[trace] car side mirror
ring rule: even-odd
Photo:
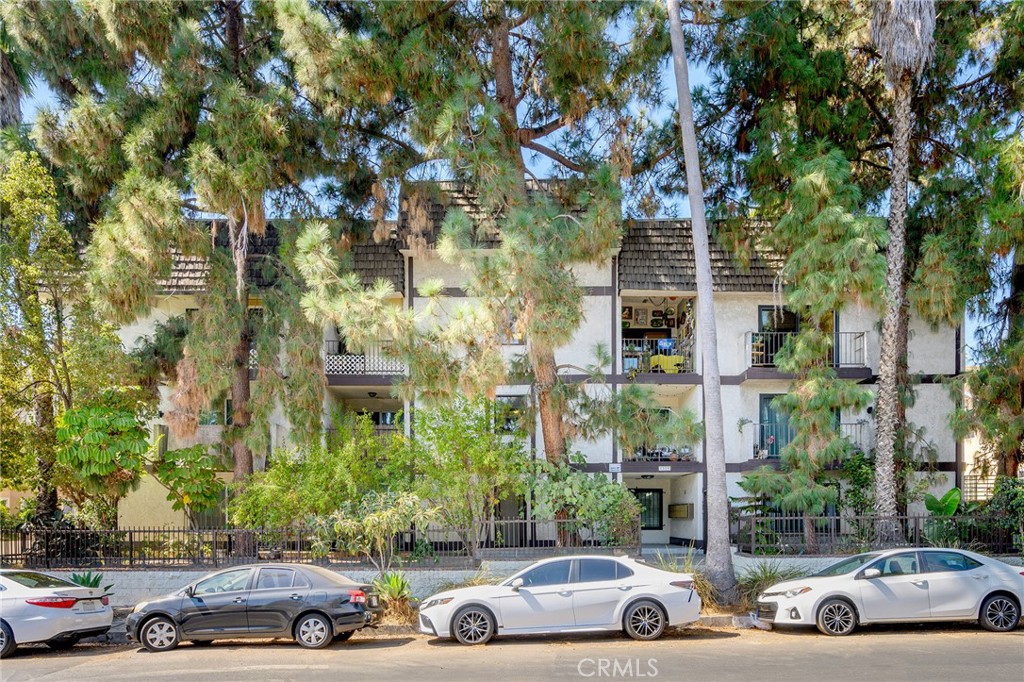
[[[189,586],[185,587],[184,593],[186,597],[193,598],[194,596],[194,586]]]
[[[866,579],[872,579],[877,578],[881,576],[881,570],[874,568],[865,569],[861,575],[861,578]]]
[[[519,591],[524,584],[523,578],[515,578],[510,584],[511,588],[515,591]]]

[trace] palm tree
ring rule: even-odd
[[[933,54],[935,18],[934,0],[874,0],[872,38],[878,50],[893,94],[891,184],[885,308],[883,319],[876,414],[877,428],[877,448],[875,462],[875,511],[879,519],[891,519],[878,525],[881,540],[894,535],[898,529],[892,520],[897,512],[897,487],[894,461],[900,414],[898,376],[901,357],[906,353],[905,334],[901,334],[901,315],[906,303],[905,269],[906,225],[909,166],[909,142],[913,121],[911,102],[916,85]]]
[[[8,32],[2,19],[0,19],[0,130],[12,126],[17,126],[21,124],[21,116],[20,103],[22,93],[28,89],[30,81],[24,65],[24,61],[16,46],[13,38]]]
[[[687,193],[691,209],[696,276],[700,339],[703,362],[703,392],[706,441],[707,539],[705,569],[711,581],[727,601],[732,601],[736,585],[729,535],[729,528],[721,383],[717,349],[717,334],[712,296],[712,274],[703,193],[703,186],[688,79],[685,44],[678,0],[667,0],[676,85],[678,93],[678,112],[687,178]]]

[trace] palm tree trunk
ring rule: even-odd
[[[6,54],[0,49],[0,129],[21,124],[20,102],[21,94],[21,86],[13,65]]]
[[[687,177],[687,193],[690,202],[696,272],[698,314],[703,365],[703,393],[706,446],[705,452],[707,503],[707,527],[705,571],[713,584],[726,601],[734,600],[736,586],[729,535],[728,503],[726,479],[724,432],[721,396],[721,382],[717,350],[717,333],[712,295],[713,289],[708,235],[703,198],[703,186],[688,79],[685,45],[678,0],[667,0],[675,75],[679,102],[678,111]]]
[[[900,333],[902,309],[906,305],[905,274],[906,223],[909,168],[909,141],[912,125],[911,99],[913,88],[913,80],[910,74],[904,74],[894,85],[893,145],[889,229],[890,239],[887,250],[886,306],[883,319],[879,371],[878,394],[875,416],[878,441],[875,462],[875,512],[879,519],[878,532],[882,541],[893,541],[899,532],[895,519],[897,504],[895,461],[896,442],[899,429],[900,397],[899,393]]]

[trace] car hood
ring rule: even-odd
[[[459,601],[476,597],[482,597],[493,596],[500,587],[493,585],[482,585],[448,590],[436,594],[423,601],[427,604],[430,600],[452,598]]]
[[[812,587],[816,584],[829,577],[827,576],[808,576],[771,585],[763,590],[762,594],[770,592],[783,592],[792,589],[808,586]]]

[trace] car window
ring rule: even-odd
[[[955,552],[923,552],[924,571],[929,572],[966,571],[981,567],[981,563],[965,555]]]
[[[522,578],[524,586],[542,586],[568,583],[571,563],[568,559],[544,564],[526,572],[520,576]]]
[[[618,562],[610,560],[598,559],[581,559],[579,562],[579,582],[610,581],[617,579],[617,570]]]
[[[259,590],[287,588],[292,586],[294,574],[294,570],[279,568],[262,568],[257,579],[257,584],[255,589]]]
[[[30,571],[15,571],[3,573],[3,578],[26,587],[36,589],[54,588],[79,587],[75,584],[65,580],[41,573]]]
[[[207,594],[244,590],[248,581],[251,569],[239,569],[218,574],[199,582],[193,590],[193,594],[197,596]]]
[[[293,583],[293,587],[299,588],[300,587],[304,587],[308,588],[312,586],[310,580],[304,575],[300,572],[295,572]]]
[[[626,566],[620,563],[616,562],[617,570],[617,578],[621,579],[630,577],[634,575],[634,571]]]
[[[872,564],[871,568],[875,568],[881,571],[882,576],[888,576],[910,574],[915,574],[919,572],[918,560],[916,552],[907,552],[883,558]]]
[[[852,572],[857,569],[878,557],[879,552],[862,554],[851,557],[838,562],[814,574],[816,576],[837,576]]]

